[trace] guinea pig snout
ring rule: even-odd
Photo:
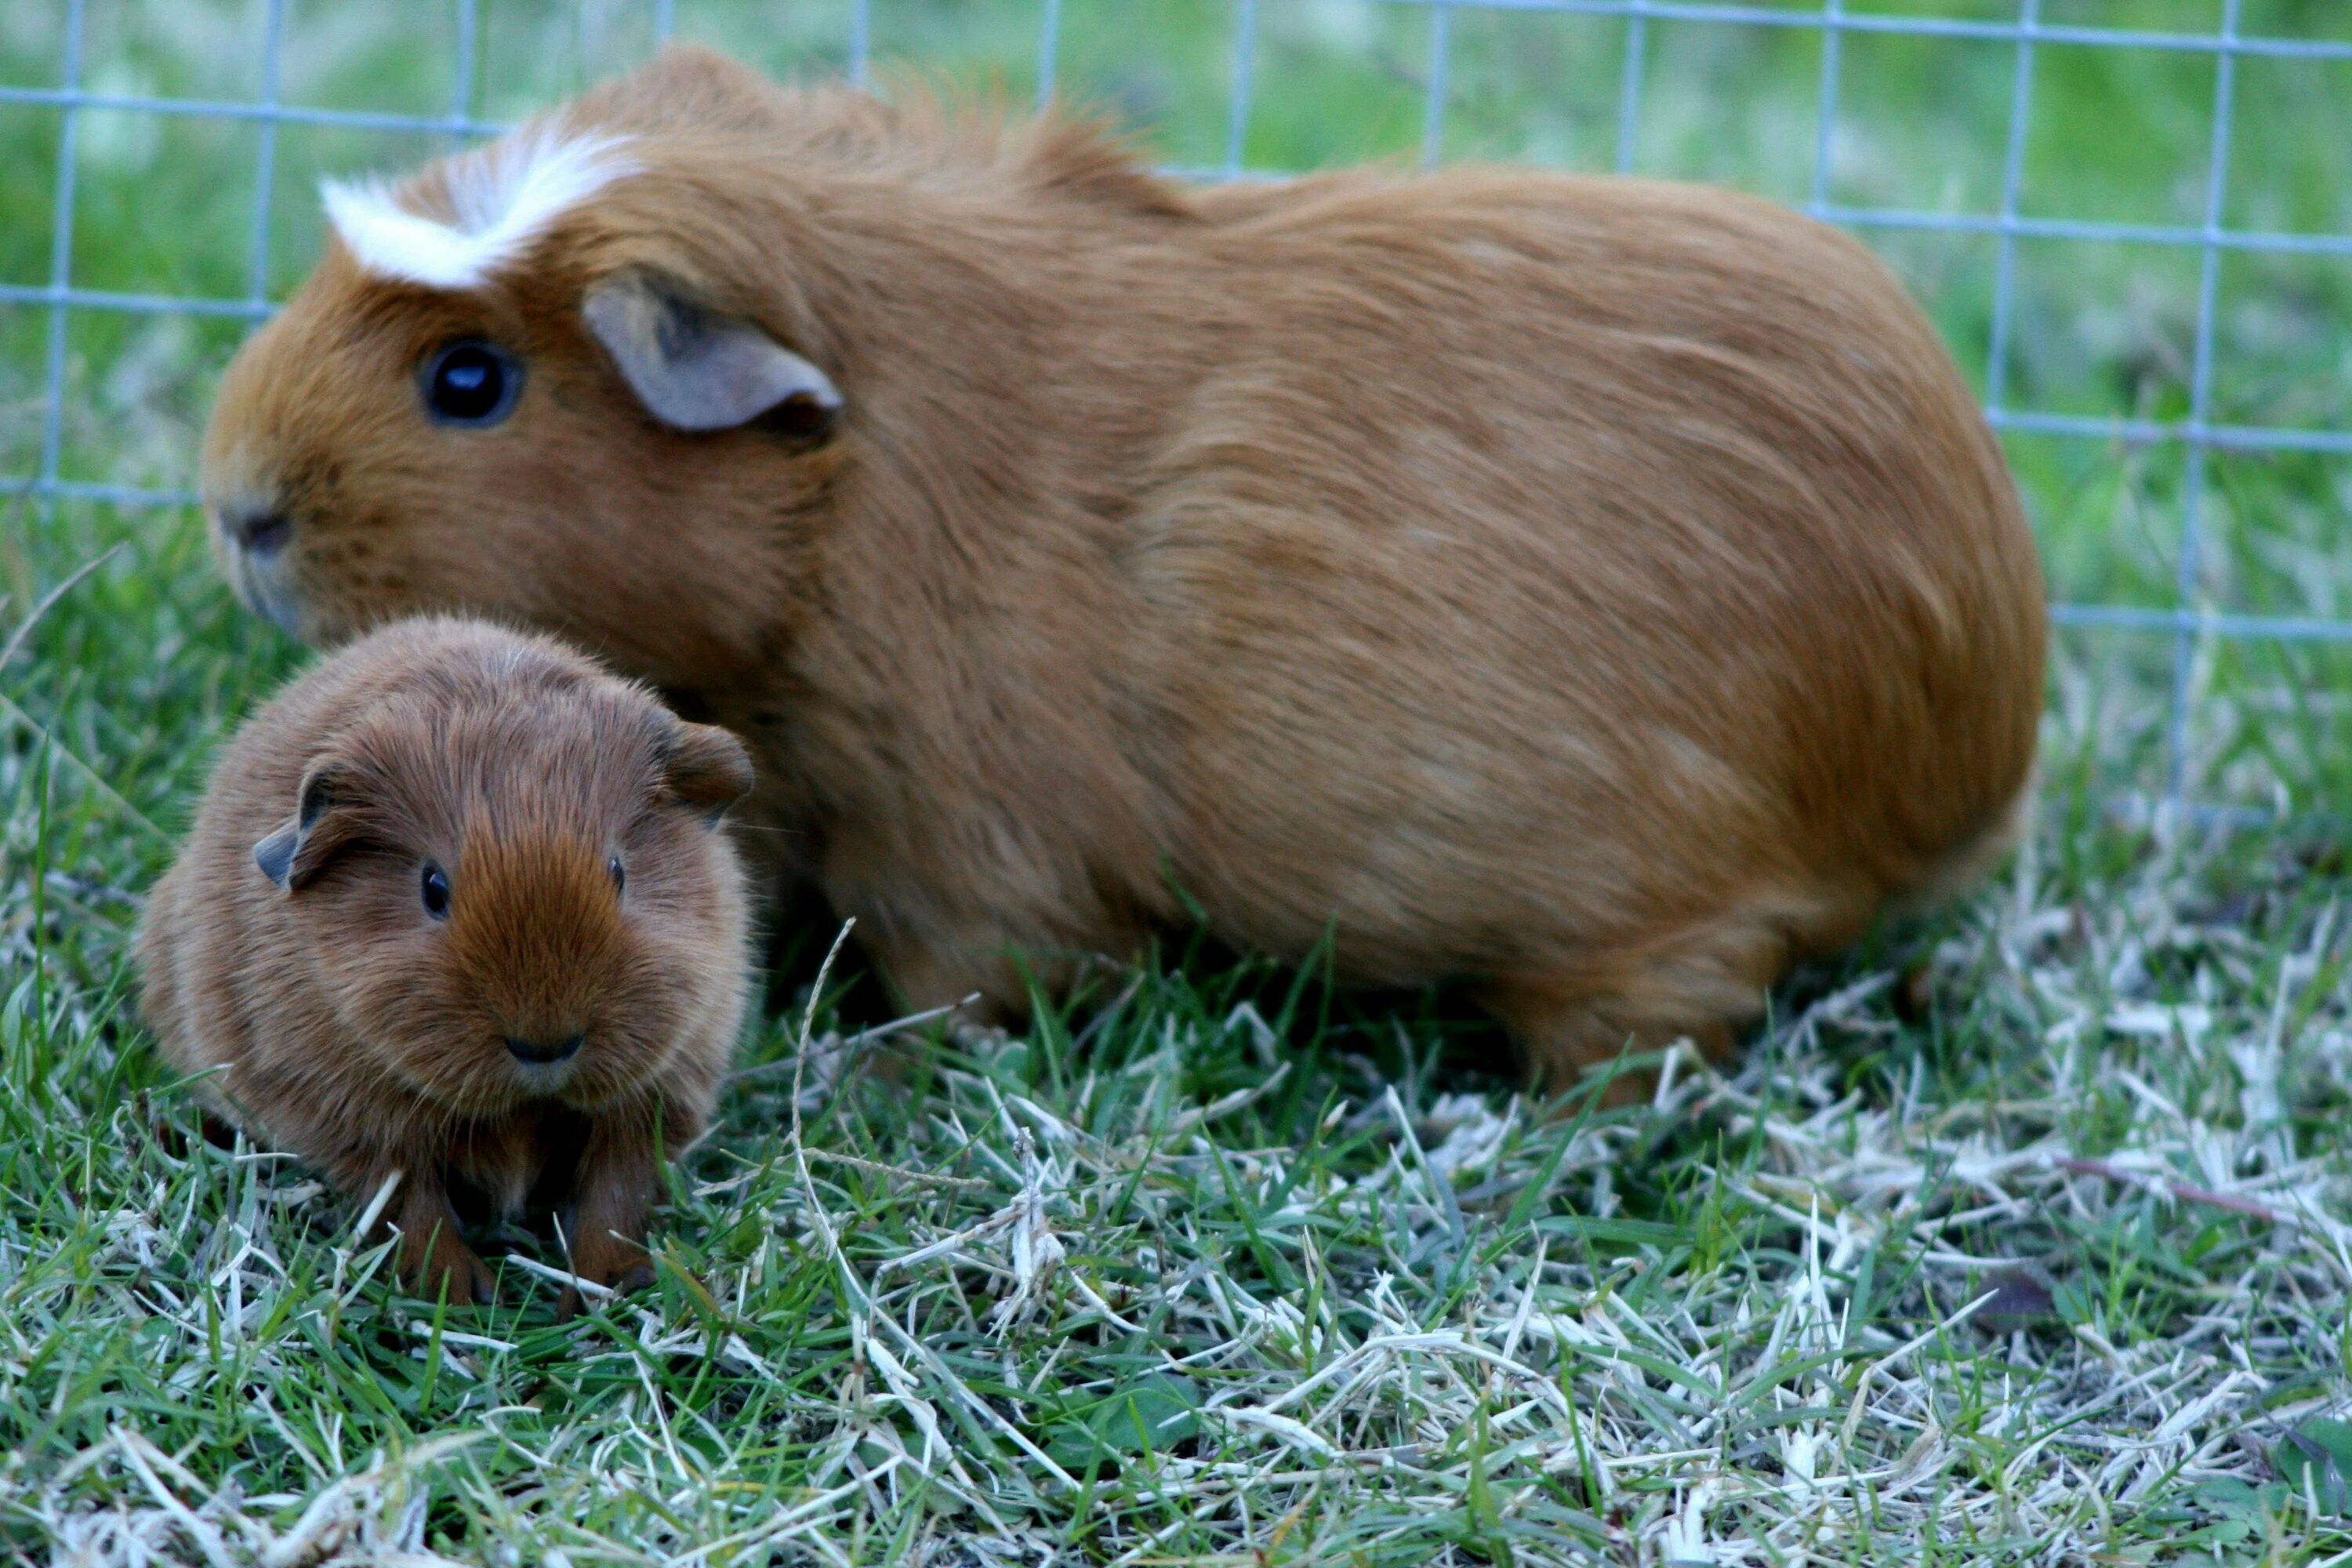
[[[615,894],[604,842],[562,830],[511,829],[503,836],[478,821],[450,874],[452,895],[442,954],[459,992],[473,999],[487,1037],[482,1043],[507,1079],[536,1096],[588,1092],[627,1070],[627,1007],[635,944]]]
[[[584,1034],[574,1033],[561,1038],[530,1039],[510,1035],[505,1037],[504,1042],[508,1049],[518,1061],[531,1067],[551,1066],[567,1061],[578,1053],[584,1042]]]
[[[207,500],[221,544],[221,559],[234,587],[247,606],[291,635],[299,635],[300,615],[291,576],[289,549],[296,528],[291,511],[278,504],[268,489],[236,487]]]

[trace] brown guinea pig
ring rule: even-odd
[[[683,722],[648,694],[553,640],[454,618],[423,618],[373,631],[294,681],[239,729],[222,754],[183,851],[152,892],[138,941],[146,1016],[171,1063],[201,1077],[199,1092],[264,1143],[289,1151],[362,1201],[399,1172],[391,1207],[403,1276],[425,1292],[488,1300],[492,1276],[460,1237],[449,1189],[460,1182],[510,1214],[536,1189],[569,1196],[564,1237],[579,1278],[624,1289],[649,1277],[643,1240],[662,1151],[698,1136],[731,1050],[747,996],[746,902],[739,864],[718,818],[752,783],[744,747],[724,730]]]
[[[1004,126],[837,89],[783,91],[713,55],[687,49],[396,187],[331,187],[332,234],[316,273],[227,372],[207,436],[203,487],[227,571],[248,603],[303,637],[330,644],[390,613],[465,607],[562,632],[751,740],[762,767],[750,805],[785,879],[814,881],[914,1006],[983,993],[999,1008],[1197,910],[1235,945],[1297,961],[1328,937],[1342,979],[1474,984],[1550,1076],[1687,1031],[1719,1047],[1794,955],[1851,941],[1886,901],[1952,885],[1998,855],[2015,829],[2035,747],[2046,630],[2040,566],[1999,449],[1937,334],[1883,267],[1850,238],[1768,203],[1698,186],[1489,169],[1318,176],[1272,188],[1186,190],[1066,118]]]

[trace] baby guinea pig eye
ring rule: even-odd
[[[423,867],[421,891],[423,904],[429,916],[437,921],[447,919],[450,901],[450,886],[446,873],[438,867],[428,862]]]
[[[618,856],[608,858],[607,870],[614,887],[616,895],[625,889],[625,870]]]
[[[466,339],[446,344],[426,362],[421,375],[421,393],[429,417],[437,423],[466,427],[486,427],[501,422],[511,412],[524,378],[520,363],[503,349],[479,339]]]

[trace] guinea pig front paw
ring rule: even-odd
[[[407,1238],[404,1238],[402,1277],[410,1289],[425,1299],[487,1306],[495,1303],[496,1278],[481,1258],[448,1228],[436,1228],[426,1241],[412,1249]]]
[[[422,1297],[456,1303],[493,1304],[496,1295],[496,1277],[461,1237],[458,1221],[444,1187],[432,1176],[411,1176],[393,1226],[399,1232],[398,1269],[403,1284]]]

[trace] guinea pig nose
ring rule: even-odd
[[[575,1034],[562,1039],[549,1041],[530,1041],[510,1036],[504,1038],[509,1051],[519,1061],[534,1066],[551,1065],[567,1060],[577,1053],[584,1042],[584,1035]]]
[[[243,548],[259,554],[273,554],[284,546],[289,537],[292,524],[290,517],[283,510],[236,510],[223,511],[222,525]]]

